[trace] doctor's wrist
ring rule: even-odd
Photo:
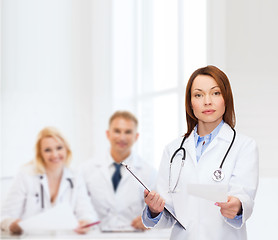
[[[237,214],[237,216],[241,216],[243,212],[243,210],[242,205],[241,205],[239,210]]]
[[[150,217],[152,218],[156,218],[160,213],[158,213],[151,211],[151,210],[148,205],[148,212]]]
[[[150,211],[151,217],[153,218],[157,217],[160,213],[154,213]]]

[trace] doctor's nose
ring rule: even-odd
[[[212,102],[211,99],[210,95],[205,95],[204,100],[204,104],[207,105],[211,105]]]
[[[119,136],[120,140],[125,140],[126,136],[125,133],[121,133]]]
[[[59,152],[57,150],[53,150],[55,151],[52,151],[52,157],[55,158],[59,156]]]

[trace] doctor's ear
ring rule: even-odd
[[[109,130],[106,130],[106,136],[108,140],[110,138],[110,134]]]
[[[136,138],[136,142],[139,136],[139,133],[136,133],[135,140]]]

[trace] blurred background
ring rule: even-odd
[[[278,147],[274,139],[278,134],[277,126],[278,110],[277,105],[278,79],[276,71],[278,67],[278,1],[272,0],[86,0],[1,0],[1,63],[0,142],[1,178],[2,182],[13,177],[21,166],[33,158],[36,135],[44,126],[54,126],[61,130],[69,141],[73,151],[73,166],[77,166],[91,157],[107,150],[108,146],[105,135],[110,115],[116,110],[130,110],[138,117],[140,137],[135,147],[137,152],[146,160],[158,168],[164,146],[173,139],[186,132],[184,97],[185,88],[188,78],[195,69],[209,64],[216,65],[226,73],[230,80],[234,96],[237,121],[236,128],[239,132],[253,137],[259,146],[260,160],[260,183],[254,215],[250,220],[249,237],[253,239],[278,236],[274,219],[270,214],[278,210],[274,203],[278,196],[278,157],[274,150]],[[259,230],[266,217],[270,223]]]

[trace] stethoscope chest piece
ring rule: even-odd
[[[214,181],[219,182],[223,180],[225,176],[222,170],[223,169],[218,169],[216,170],[215,170],[212,177]]]

